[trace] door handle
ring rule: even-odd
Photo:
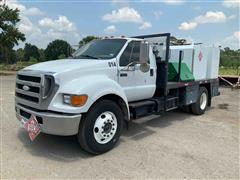
[[[154,69],[150,69],[150,76],[153,76],[154,74]]]
[[[127,77],[127,73],[120,73],[120,77]]]

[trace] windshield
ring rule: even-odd
[[[116,57],[119,52],[126,42],[126,40],[124,39],[104,39],[100,40],[96,40],[92,41],[81,47],[73,54],[73,57],[77,59],[87,59],[85,58],[94,59],[110,59]]]

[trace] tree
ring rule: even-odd
[[[229,67],[236,68],[240,66],[240,51],[238,50],[233,50],[228,47],[225,47],[224,49],[220,51],[220,66]]]
[[[33,64],[37,63],[38,61],[36,58],[31,56],[29,59],[29,62]]]
[[[20,21],[19,14],[19,10],[17,9],[10,9],[8,6],[4,5],[0,5],[0,59],[4,61],[6,63],[10,63],[13,51],[14,50],[12,50],[15,45],[18,45],[18,41],[25,41],[25,35],[19,31],[17,27],[16,26],[19,21]]]
[[[58,57],[58,59],[63,59],[67,57],[63,54],[60,54]]]
[[[42,62],[46,60],[45,56],[44,49],[39,49],[39,53],[40,57],[39,55],[39,61]]]
[[[45,51],[45,54],[46,60],[52,60],[59,59],[57,58],[61,55],[62,56],[68,57],[69,56],[71,51],[71,47],[69,43],[63,40],[62,40],[56,39],[58,40],[55,40],[49,43]]]
[[[18,49],[17,49],[15,53],[16,53],[16,61],[19,62],[23,61],[24,59],[24,49],[20,48]]]
[[[30,43],[26,43],[24,49],[24,61],[29,61],[30,59],[30,57],[32,57],[38,60],[39,60],[40,55],[38,49],[35,45],[31,45]]]
[[[182,45],[187,44],[187,40],[183,39],[177,39],[176,37],[172,36],[170,38],[170,44],[173,45]]]
[[[228,53],[228,52],[232,50],[228,47],[225,47],[224,50],[224,52]]]
[[[92,36],[88,36],[84,38],[79,42],[79,45],[80,47],[89,42],[95,39],[98,39],[98,37]]]

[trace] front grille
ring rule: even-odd
[[[43,72],[33,71],[19,71],[16,77],[16,90],[15,88],[16,93],[15,94],[17,103],[23,104],[32,107],[40,109],[46,108],[47,104],[50,102],[50,98],[53,97],[53,93],[56,87],[59,87],[55,85],[55,80],[52,74],[43,74]]]
[[[30,76],[22,75],[18,75],[18,79],[21,80],[33,82],[40,83],[41,81],[41,77]]]
[[[18,74],[16,80],[16,97],[20,98],[26,101],[29,101],[36,104],[39,104],[41,99],[41,76],[33,76]]]
[[[31,89],[28,89],[32,92],[36,93],[40,93],[40,88],[39,87],[29,86],[27,86]],[[24,90],[23,87],[25,85],[17,83],[16,84],[17,88],[23,90]]]
[[[16,93],[16,96],[21,98],[27,100],[38,103],[39,102],[39,98],[34,97],[23,94],[19,93]]]

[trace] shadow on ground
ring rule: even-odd
[[[24,129],[20,129],[18,132],[18,139],[22,142],[24,146],[33,156],[37,156],[47,158],[58,161],[70,162],[92,157],[92,155],[82,150],[78,143],[77,136],[57,136],[44,134],[40,134],[32,143],[28,136],[28,135]],[[153,135],[151,134],[157,133],[149,127],[160,128],[164,128],[170,125],[176,121],[182,121],[190,117],[192,115],[190,114],[179,111],[173,111],[161,116],[149,117],[142,118],[138,120],[135,120],[129,123],[128,131],[125,127],[122,134],[123,137],[116,146],[128,139],[135,140],[140,140],[147,137]]]
[[[121,135],[133,140],[140,140],[149,136],[150,136],[156,132],[150,128],[148,127],[159,128],[164,128],[169,126],[175,122],[176,121],[182,121],[189,118],[193,114],[183,112],[179,110],[175,110],[177,111],[174,111],[166,113],[163,115],[156,116],[151,118],[152,117],[148,117],[135,120],[129,123],[129,128],[128,130],[124,130],[124,133]]]
[[[34,156],[38,156],[52,159],[52,160],[69,162],[91,157],[91,155],[82,150],[79,144],[76,136],[59,136],[44,134],[40,134],[32,143],[27,133],[24,129],[20,129],[18,133],[18,137],[23,144],[26,149]]]

